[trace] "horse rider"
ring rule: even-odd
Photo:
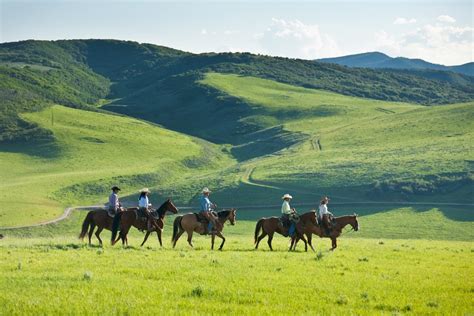
[[[322,224],[325,231],[326,235],[330,235],[330,231],[332,227],[331,221],[332,222],[333,215],[332,213],[328,211],[327,204],[329,203],[330,199],[326,196],[321,199],[319,209],[319,219]]]
[[[209,198],[211,191],[206,187],[202,189],[202,194],[199,198],[200,208],[200,214],[206,218],[209,222],[207,229],[207,233],[211,232],[213,228],[217,228],[217,220],[215,216],[212,211],[216,209],[217,205],[211,202]]]
[[[292,199],[291,195],[287,193],[282,197],[283,201],[281,209],[282,216],[281,219],[282,223],[284,223],[286,227],[288,222],[290,225],[288,229],[288,235],[292,237],[295,231],[295,223],[293,219],[293,218],[296,214],[296,212],[295,208],[291,208],[289,203]]]
[[[139,210],[140,211],[147,217],[147,231],[151,231],[154,226],[156,229],[160,229],[159,228],[150,211],[150,209],[152,205],[149,201],[148,197],[151,191],[147,188],[142,188],[144,189],[140,190],[140,195],[138,200],[138,204]]]
[[[108,206],[108,210],[109,214],[114,215],[118,213],[118,212],[122,210],[122,206],[119,200],[118,194],[121,189],[119,187],[115,186],[114,186],[111,188],[112,192],[109,197]]]

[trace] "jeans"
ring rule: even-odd
[[[288,231],[289,236],[293,236],[295,232],[295,223],[293,222],[292,221]]]

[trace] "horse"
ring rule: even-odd
[[[317,220],[315,211],[314,210],[306,214],[313,214],[305,218],[301,218],[297,226],[307,238],[309,244],[312,250],[315,251],[312,245],[312,234],[318,235],[321,238],[330,238],[332,242],[332,251],[337,248],[337,239],[342,233],[343,228],[348,225],[351,225],[354,231],[358,231],[359,227],[358,225],[357,214],[342,216],[338,217],[334,217],[333,222],[333,227],[332,227],[329,235],[326,234],[323,228],[319,225]],[[290,248],[295,249],[297,243],[299,239],[299,236],[294,236],[291,243]],[[305,250],[307,250],[306,243],[305,245]]]
[[[108,215],[108,211],[104,209],[97,209],[95,210],[89,211],[84,220],[82,225],[82,229],[79,237],[82,241],[85,236],[88,232],[89,245],[92,245],[91,239],[93,233],[97,225],[97,230],[95,234],[101,246],[102,246],[102,241],[100,237],[100,234],[104,228],[108,230],[112,230],[113,218]]]
[[[262,239],[268,235],[268,240],[267,242],[271,251],[273,251],[272,244],[272,240],[275,232],[280,234],[286,237],[288,236],[288,229],[283,228],[280,224],[280,220],[279,217],[270,217],[268,218],[262,218],[258,221],[256,225],[254,237],[255,249],[258,249],[259,244]],[[298,225],[296,228],[295,235],[298,235],[300,239],[302,239],[306,245],[306,240],[302,233],[298,231]],[[307,217],[308,215],[306,213],[300,216],[300,221],[303,216]],[[261,230],[262,234],[258,236]]]
[[[195,213],[189,213],[184,215],[176,217],[173,224],[173,231],[172,238],[173,248],[175,247],[178,240],[185,231],[188,236],[187,240],[190,246],[194,247],[192,243],[192,237],[194,232],[201,234],[201,235],[206,234],[207,229],[206,228],[207,224],[204,224],[198,221]],[[236,219],[236,209],[232,208],[233,209],[221,211],[217,213],[217,226],[215,232],[211,232],[211,250],[215,249],[214,248],[215,237],[216,235],[222,239],[222,242],[219,248],[221,251],[225,242],[225,238],[221,233],[224,227],[224,222],[229,221],[231,225],[235,225]]]
[[[156,211],[158,214],[157,225],[159,229],[154,228],[153,226],[152,230],[148,230],[147,222],[138,217],[137,212],[138,208],[130,208],[125,211],[119,213],[115,216],[112,227],[112,233],[111,242],[113,246],[119,239],[122,239],[122,245],[128,245],[128,240],[127,236],[130,228],[133,226],[140,230],[146,230],[146,234],[142,243],[141,246],[143,246],[147,240],[152,231],[156,231],[160,245],[162,247],[162,240],[161,236],[164,225],[164,220],[166,212],[170,212],[174,214],[178,213],[178,210],[171,200],[172,199],[167,199]],[[120,225],[120,235],[116,238],[119,227]]]

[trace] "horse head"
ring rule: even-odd
[[[172,212],[170,213],[177,214],[179,212],[178,208],[175,206],[171,199],[172,198],[168,198],[166,202],[165,202],[167,205],[167,211]]]
[[[236,211],[238,211],[234,208],[233,207],[230,211],[228,218],[229,222],[230,220],[231,225],[235,225],[236,219]]]
[[[351,221],[349,222],[352,227],[355,230],[353,231],[358,231],[359,227],[357,218],[358,216],[358,214],[354,213],[351,217]]]

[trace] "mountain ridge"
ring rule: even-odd
[[[370,52],[354,54],[336,57],[318,59],[315,61],[338,64],[349,67],[357,67],[375,69],[384,68],[413,70],[418,69],[427,69],[434,70],[449,71],[466,75],[474,76],[474,62],[471,62],[463,64],[450,66],[432,63],[419,58],[393,57],[377,51]]]

